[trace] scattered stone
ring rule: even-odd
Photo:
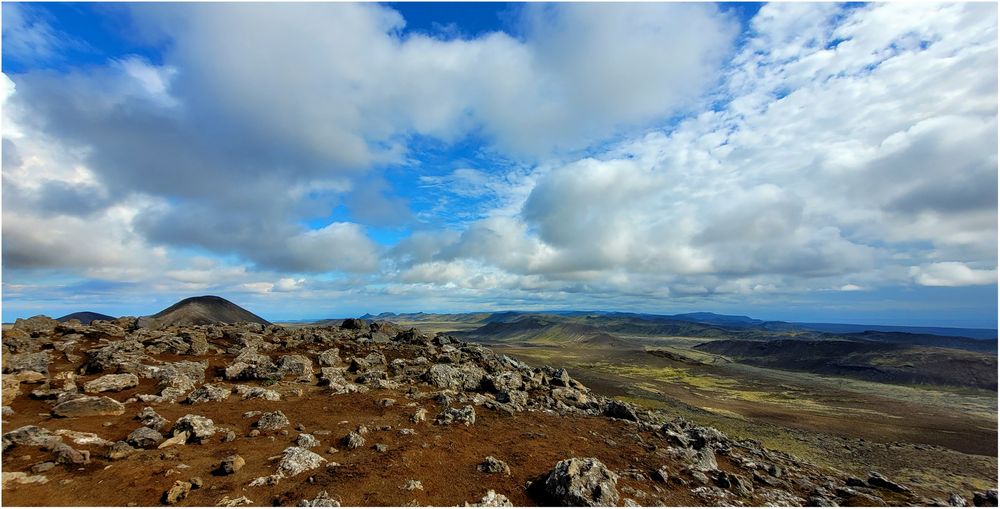
[[[52,410],[52,414],[58,417],[78,417],[101,416],[115,416],[123,414],[125,409],[123,404],[115,400],[108,397],[85,396],[70,400],[57,404]]]
[[[204,480],[200,477],[194,477],[189,480],[189,482],[193,488],[191,489],[200,489],[204,484]]]
[[[177,480],[164,494],[162,498],[163,503],[170,505],[175,504],[185,499],[189,493],[192,487],[190,482]]]
[[[321,367],[334,367],[342,364],[342,360],[339,356],[339,348],[331,348],[319,354],[317,361]]]
[[[348,434],[342,439],[342,443],[349,449],[355,449],[364,446],[365,440],[363,436],[359,432],[355,431]]]
[[[561,505],[574,506],[616,506],[620,497],[617,488],[618,476],[609,470],[598,460],[594,458],[572,458],[558,462],[545,479],[544,489],[546,494],[551,497],[553,501]]]
[[[373,447],[373,449],[377,452],[382,453],[387,451],[388,450],[388,446],[384,444],[378,443],[376,443]]]
[[[12,472],[4,471],[0,473],[0,477],[2,480],[0,483],[4,489],[13,484],[43,484],[48,482],[48,478],[42,475],[29,475],[23,472]]]
[[[424,489],[421,481],[417,480],[408,480],[404,485],[399,488],[409,491],[422,490]]]
[[[426,421],[427,417],[427,410],[423,408],[419,408],[410,419],[412,423],[420,423]]]
[[[240,471],[245,465],[245,461],[243,457],[239,455],[231,455],[222,459],[216,471],[222,475],[229,475]]]
[[[393,406],[396,402],[396,400],[394,399],[388,398],[384,398],[379,400],[378,399],[377,405],[381,407],[385,407],[385,408]]]
[[[104,375],[88,382],[84,383],[84,391],[90,393],[111,392],[115,392],[138,386],[139,382],[138,378],[135,374],[129,373],[113,374]]]
[[[488,473],[501,473],[509,476],[511,473],[509,466],[504,462],[492,456],[487,456],[483,462],[478,465],[477,470]]]
[[[286,416],[280,411],[263,413],[254,425],[258,429],[262,431],[276,430],[288,427],[290,423]]]
[[[309,434],[301,433],[297,437],[295,442],[297,446],[304,448],[309,449],[320,446],[320,441],[316,439],[313,435]]]

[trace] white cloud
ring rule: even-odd
[[[997,282],[997,269],[975,269],[962,262],[938,262],[917,267],[911,267],[911,274],[918,284],[926,286],[959,286],[993,284]]]

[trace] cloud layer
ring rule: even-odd
[[[100,65],[71,66],[59,62],[66,39],[30,6],[4,4],[4,57],[32,63],[27,71],[5,74],[3,156],[5,290],[22,299],[51,298],[69,280],[135,285],[180,294],[203,290],[290,295],[307,300],[365,294],[377,302],[419,302],[440,307],[590,306],[658,309],[687,300],[705,306],[740,299],[787,299],[833,292],[997,284],[997,91],[996,5],[766,4],[748,21],[709,5],[529,4],[517,14],[514,28],[467,38],[409,31],[400,13],[376,4],[298,5],[135,5],[126,14],[144,42],[159,53],[117,56]],[[476,144],[476,161],[440,172],[416,148],[429,140],[444,148]],[[415,172],[413,189],[400,189],[399,172]]]

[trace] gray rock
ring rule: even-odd
[[[718,465],[714,451],[711,447],[705,446],[695,452],[693,462],[690,466],[691,469],[699,471],[710,471],[718,469]]]
[[[51,354],[47,351],[35,352],[37,353],[7,354],[3,355],[3,373],[36,372],[48,376],[48,366],[51,361]]]
[[[183,402],[186,404],[196,404],[200,403],[224,401],[230,396],[231,390],[228,388],[211,384],[204,384],[203,386],[191,392]]]
[[[501,473],[509,476],[511,472],[509,466],[504,462],[492,456],[487,456],[483,462],[478,465],[477,470],[488,473]]]
[[[100,416],[115,416],[123,414],[125,409],[124,405],[117,401],[108,397],[83,396],[78,398],[63,402],[56,405],[52,410],[52,414],[59,417],[77,417]]]
[[[286,416],[280,411],[263,413],[255,424],[256,428],[262,431],[275,430],[282,429],[288,427],[290,423]]]
[[[269,356],[258,353],[257,349],[253,347],[248,347],[243,350],[225,370],[225,377],[230,380],[239,379],[271,379],[280,378],[281,374],[278,368]]]
[[[968,501],[960,495],[956,493],[952,493],[948,500],[948,505],[954,507],[964,507],[968,505]]]
[[[973,498],[973,504],[977,507],[998,507],[998,491],[993,489],[983,492],[975,492]]]
[[[365,442],[364,437],[360,433],[356,432],[351,432],[342,439],[343,445],[349,449],[355,449],[364,446]]]
[[[3,434],[3,450],[6,451],[15,445],[42,447],[47,447],[55,443],[61,442],[61,438],[53,434],[47,429],[32,425],[27,425]]]
[[[545,479],[544,491],[552,500],[560,505],[569,506],[616,506],[620,497],[617,488],[618,476],[605,467],[597,458],[572,458],[558,462]]]
[[[157,413],[152,407],[146,407],[134,418],[147,427],[159,431],[163,429],[168,423],[168,421]]]
[[[162,434],[157,431],[147,427],[140,427],[129,434],[125,442],[136,448],[143,449],[151,448],[157,445],[164,440]]]
[[[136,452],[136,449],[123,440],[110,445],[106,454],[107,458],[111,460],[119,460],[127,457]]]
[[[284,355],[279,360],[278,365],[278,369],[282,376],[292,374],[296,380],[303,381],[308,381],[312,379],[313,374],[312,361],[303,355]]]
[[[339,366],[343,363],[338,353],[340,353],[338,348],[331,348],[320,353],[317,360],[321,367],[330,367]]]
[[[277,401],[281,399],[280,394],[276,391],[260,387],[244,385],[235,385],[234,388],[235,392],[244,400],[253,399],[262,399],[270,401]]]

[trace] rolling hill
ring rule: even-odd
[[[269,325],[269,322],[245,309],[223,298],[216,296],[199,296],[182,300],[151,316],[140,318],[141,325],[150,328],[160,328],[172,326],[184,326],[248,322]]]

